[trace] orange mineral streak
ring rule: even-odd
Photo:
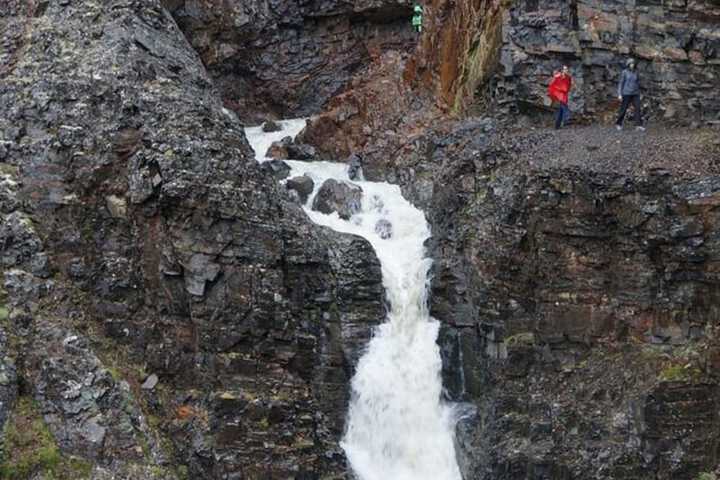
[[[425,29],[413,57],[407,64],[403,78],[414,86],[427,88],[433,92],[439,104],[448,108],[452,108],[471,100],[478,85],[487,79],[497,64],[497,54],[501,40],[502,13],[506,2],[499,0],[430,0],[425,6]]]

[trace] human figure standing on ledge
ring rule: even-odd
[[[412,24],[414,29],[419,33],[422,31],[422,23],[423,7],[419,4],[415,4],[414,9],[414,14],[412,18]]]
[[[558,108],[555,117],[555,129],[559,129],[569,121],[570,115],[570,110],[568,106],[569,100],[569,94],[572,87],[572,79],[568,66],[564,65],[560,71],[555,71],[548,89],[548,95],[551,100],[558,103]]]
[[[624,119],[631,102],[633,104],[635,112],[635,120],[637,125],[637,129],[643,131],[645,130],[641,109],[640,88],[640,82],[634,59],[629,59],[626,64],[627,66],[621,74],[618,86],[618,98],[621,102],[619,114],[616,123],[616,130],[622,130]]]

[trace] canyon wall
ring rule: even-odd
[[[644,105],[656,121],[668,121],[686,124],[700,124],[720,121],[720,102],[716,94],[720,81],[720,8],[716,2],[707,0],[658,1],[629,0],[609,2],[590,0],[520,0],[509,3],[504,15],[500,73],[492,84],[491,93],[499,109],[505,107],[514,112],[536,112],[547,104],[546,87],[553,72],[568,64],[575,80],[570,102],[572,110],[590,118],[611,118],[617,107],[617,81],[627,58],[636,58],[644,97]]]
[[[203,65],[170,16],[158,2],[58,1],[38,3],[8,2],[2,4],[3,43],[13,47],[3,58],[0,92],[0,241],[2,284],[0,291],[0,421],[12,420],[8,432],[26,432],[30,446],[48,442],[44,458],[23,450],[23,441],[15,434],[5,437],[2,472],[45,471],[60,478],[312,478],[322,475],[346,476],[345,458],[337,443],[343,427],[354,360],[384,312],[380,266],[368,241],[315,227],[257,163],[235,115],[225,108]],[[78,470],[70,476],[60,468]]]
[[[308,115],[319,111],[329,99],[343,90],[354,74],[358,73],[376,57],[388,49],[408,51],[415,42],[416,34],[411,27],[412,3],[408,0],[320,1],[314,2],[256,0],[249,2],[233,0],[166,0],[167,5],[200,57],[220,90],[226,106],[236,111],[244,121],[255,123],[266,117],[288,118]]]

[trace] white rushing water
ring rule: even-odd
[[[454,452],[454,415],[451,407],[441,402],[441,357],[436,341],[440,324],[429,316],[427,306],[428,272],[432,262],[425,256],[424,241],[430,237],[430,230],[423,213],[404,199],[398,186],[385,183],[351,181],[363,189],[362,209],[347,221],[340,219],[336,213],[326,215],[309,209],[315,194],[325,179],[332,178],[349,182],[347,165],[339,163],[286,161],[291,167],[290,177],[306,174],[315,181],[315,190],[307,202],[304,210],[315,223],[327,226],[337,231],[355,234],[366,238],[373,246],[382,266],[383,281],[390,307],[386,322],[377,328],[358,364],[352,383],[352,396],[348,416],[347,428],[342,444],[353,470],[360,480],[461,480]],[[295,136],[304,126],[304,120],[282,121],[282,132],[265,133],[258,127],[246,128],[246,134],[259,162],[267,160],[264,155],[271,143],[286,136]],[[392,226],[392,237],[382,239],[375,227],[380,220],[389,221]]]

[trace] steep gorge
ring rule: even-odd
[[[475,410],[458,424],[456,450],[464,479],[688,479],[716,471],[720,430],[718,411],[718,164],[718,8],[714,1],[432,1],[425,5],[426,32],[418,38],[409,27],[410,4],[402,1],[357,2],[113,1],[9,1],[0,6],[0,253],[0,422],[15,421],[28,403],[54,440],[63,469],[74,467],[73,478],[350,478],[340,441],[344,430],[355,361],[386,312],[381,266],[369,241],[314,225],[267,168],[259,167],[243,133],[243,120],[317,113],[301,137],[328,159],[360,154],[368,179],[399,184],[405,197],[426,212],[433,237],[425,245],[433,260],[429,312],[440,322],[445,398]],[[629,55],[639,57],[653,129],[644,137],[580,127],[554,135],[541,131],[545,79],[562,62],[570,63],[577,77],[576,112],[586,120],[601,123],[611,110],[618,64]],[[5,444],[3,466],[14,465],[18,444]],[[665,128],[661,123],[695,124],[693,129]]]

